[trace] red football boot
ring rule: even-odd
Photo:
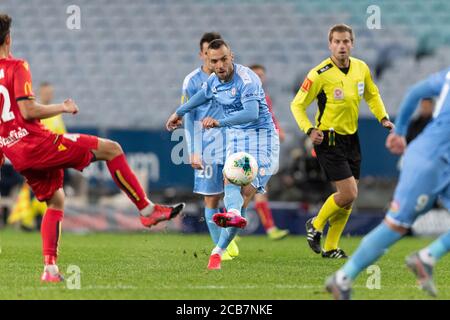
[[[218,254],[212,254],[210,257],[209,262],[207,268],[210,270],[220,270],[221,268],[221,256]]]
[[[44,269],[44,271],[41,277],[41,282],[54,283],[60,282],[64,281],[64,277],[62,275],[58,270],[57,266],[56,265],[52,266],[54,265],[50,266],[46,266]]]
[[[175,205],[170,206],[155,204],[153,213],[146,217],[140,214],[140,220],[142,224],[146,227],[150,227],[159,223],[163,221],[167,221],[175,217],[182,212],[185,206],[185,203],[180,203]]]
[[[247,224],[247,220],[241,216],[233,212],[226,212],[222,213],[217,213],[213,215],[213,220],[218,226],[226,228],[226,227],[230,227],[245,228],[246,224]]]

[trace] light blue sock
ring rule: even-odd
[[[428,248],[429,252],[433,258],[437,261],[448,252],[450,251],[450,231],[442,235],[431,244]]]
[[[241,212],[241,216],[245,218],[246,218],[246,212],[247,208],[242,207]]]
[[[399,240],[402,236],[401,234],[392,230],[383,222],[377,227],[364,237],[355,253],[350,258],[348,262],[339,270],[344,272],[346,276],[353,280],[356,278],[359,273],[370,265],[386,252],[389,247]]]
[[[242,207],[243,203],[243,199],[240,191],[240,187],[231,184],[225,185],[225,195],[224,200],[227,211],[230,209],[236,209],[240,208],[241,216],[244,217],[246,216],[246,208]],[[226,249],[231,241],[232,241],[239,231],[241,229],[233,227],[227,228],[221,228],[220,237],[217,246],[222,249]]]
[[[224,188],[224,203],[227,210],[228,211],[230,211],[230,209],[235,209],[240,213],[243,205],[243,198],[241,194],[241,187],[233,184],[226,184]]]
[[[239,228],[233,227],[230,227],[226,228],[220,228],[221,230],[219,241],[218,240],[217,246],[222,249],[226,249],[230,243],[234,238],[238,232],[239,230]]]
[[[218,207],[213,209],[205,207],[204,214],[206,223],[211,237],[214,244],[218,243],[221,231],[221,228],[215,224],[212,218],[214,214],[219,212],[219,211]]]

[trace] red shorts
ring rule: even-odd
[[[32,164],[30,167],[20,172],[26,179],[26,181],[30,186],[38,200],[42,201],[50,199],[57,190],[63,187],[64,169],[69,168],[73,168],[80,171],[89,165],[94,157],[92,150],[98,149],[98,137],[82,134],[65,134],[63,135],[58,135],[54,141],[51,141],[45,145],[41,145],[39,151],[33,155]]]

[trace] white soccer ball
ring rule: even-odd
[[[243,186],[250,184],[254,180],[257,175],[258,171],[258,165],[256,159],[251,155],[245,152],[237,152],[227,157],[224,167],[223,172],[224,176],[232,183],[236,185]]]

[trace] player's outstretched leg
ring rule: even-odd
[[[337,299],[343,299],[347,297],[346,291],[348,294],[348,299],[350,296],[351,284],[360,272],[366,268],[384,254],[387,249],[402,237],[403,233],[395,231],[384,222],[377,227],[364,237],[355,253],[351,257],[344,266],[328,279],[325,286],[328,292],[333,293],[333,296]]]
[[[438,260],[442,258],[447,253],[450,251],[450,231],[449,231],[438,238],[429,246],[410,256],[406,259],[406,263],[409,269],[414,272],[422,289],[429,293],[430,295],[435,296],[438,294],[433,279],[433,269]]]
[[[93,151],[97,160],[106,160],[106,163],[112,177],[118,187],[125,192],[129,199],[133,202],[140,212],[140,219],[142,224],[148,228],[160,222],[169,220],[181,213],[184,208],[185,204],[181,203],[171,206],[161,205],[152,203],[147,197],[143,189],[135,175],[129,166],[124,153],[120,145],[116,142],[109,140],[99,138],[98,149]]]
[[[227,212],[214,214],[213,216],[213,220],[218,226],[226,228],[228,227],[245,228],[247,221],[244,217],[241,216],[241,210],[244,202],[243,198],[241,194],[241,187],[233,184],[226,184],[224,188],[225,192],[224,201]]]
[[[63,218],[64,197],[64,193],[62,189],[58,189],[55,193],[47,202],[48,207],[43,218],[41,226],[41,232],[44,262],[44,271],[41,277],[41,282],[62,282],[64,279],[59,270],[57,265],[58,249],[59,240],[61,235],[61,225]]]

